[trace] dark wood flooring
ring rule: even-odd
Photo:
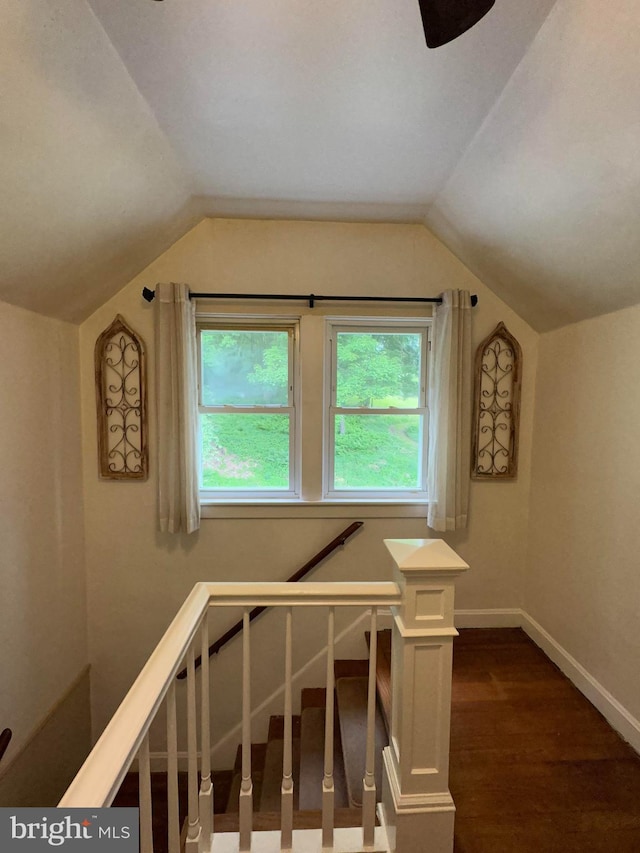
[[[451,735],[450,788],[456,804],[455,853],[636,853],[640,853],[640,758],[609,726],[602,716],[520,629],[462,630],[454,645],[454,666]]]
[[[450,789],[456,804],[455,853],[640,853],[640,758],[545,655],[520,629],[463,630],[454,643],[454,663],[451,732]],[[157,853],[165,851],[166,785],[163,774],[153,774],[154,800],[154,831]],[[136,805],[137,776],[130,773],[113,805]],[[215,774],[216,809],[224,809],[231,781],[231,773]],[[186,777],[181,774],[181,813],[186,807]],[[414,853],[429,853],[426,845]]]

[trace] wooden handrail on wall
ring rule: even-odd
[[[364,521],[356,521],[351,524],[316,554],[287,580],[288,583],[298,582],[339,547],[344,545],[353,534],[364,525]],[[209,648],[209,656],[216,654],[235,636],[242,631],[243,625],[242,619],[218,638]],[[250,610],[249,619],[251,622],[265,610],[267,606],[260,606]],[[185,679],[188,671],[184,669],[177,674],[177,679]],[[200,667],[202,658],[198,656],[195,661],[195,666]]]
[[[12,737],[12,731],[8,728],[0,732],[0,761],[5,753]]]

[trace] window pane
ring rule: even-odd
[[[201,451],[203,488],[250,489],[289,489],[289,414],[242,414],[230,413],[226,414],[201,414]]]
[[[420,464],[420,441],[422,415],[335,415],[335,443],[334,486],[335,490],[364,489],[378,490],[395,489],[421,489]]]
[[[409,408],[417,406],[419,397],[422,334],[416,333],[337,332],[337,376],[336,403],[337,407],[382,408],[390,406]]]
[[[279,330],[270,331],[238,330],[203,330],[201,334],[202,384],[202,403],[207,406],[226,405],[288,405],[289,370],[288,363],[288,332]]]

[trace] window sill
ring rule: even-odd
[[[256,502],[244,501],[229,501],[219,502],[203,500],[201,504],[201,519],[215,518],[352,518],[356,515],[365,518],[426,517],[428,505],[427,501],[360,500],[282,501],[277,500]]]

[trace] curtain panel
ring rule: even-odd
[[[456,530],[467,526],[470,480],[471,403],[472,373],[471,348],[471,299],[468,291],[450,290],[442,294],[442,302],[434,311],[433,340],[430,367],[429,398],[428,404],[429,412],[428,484],[429,504],[427,526],[437,531]]]
[[[159,529],[164,532],[177,533],[181,531],[192,533],[200,527],[198,468],[198,445],[197,356],[195,322],[195,306],[190,302],[188,285],[183,284],[166,283],[156,285],[154,305],[155,309],[156,392],[158,429],[158,507]]]

